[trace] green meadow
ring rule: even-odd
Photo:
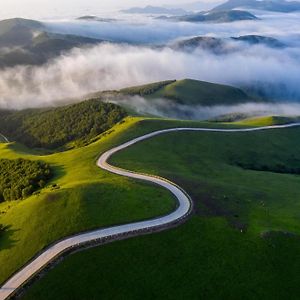
[[[174,181],[185,189],[193,198],[195,205],[194,213],[190,220],[182,226],[165,232],[114,243],[91,249],[71,255],[32,286],[24,296],[24,299],[163,299],[241,299],[298,299],[300,294],[299,279],[300,258],[299,254],[300,246],[300,185],[299,174],[289,172],[300,166],[300,128],[285,129],[243,133],[179,132],[162,135],[135,145],[111,157],[111,163],[127,169],[159,175]],[[180,126],[212,126],[211,124],[170,121],[147,120],[137,123],[127,130],[126,137],[137,135],[160,128]],[[262,119],[250,125],[259,125]],[[102,171],[97,170],[99,176]]]
[[[21,158],[44,161],[49,164],[54,174],[53,178],[39,193],[24,200],[0,203],[0,223],[7,229],[0,233],[0,282],[4,281],[38,252],[55,241],[69,235],[97,228],[110,226],[115,224],[126,223],[136,220],[141,220],[164,214],[174,209],[175,202],[172,196],[165,190],[142,182],[137,182],[110,174],[99,169],[96,165],[96,161],[100,154],[114,146],[139,134],[140,130],[133,130],[138,124],[139,119],[128,118],[113,129],[99,137],[98,141],[88,146],[60,153],[47,155],[42,152],[28,149],[16,143],[0,144],[0,158],[11,159]]]
[[[186,126],[216,126],[212,124],[206,124],[197,122],[163,121],[159,119],[147,119],[129,117],[95,139],[96,141],[86,146],[63,152],[52,153],[52,150],[30,149],[18,143],[0,144],[0,159],[12,159],[22,158],[28,160],[47,162],[51,168],[53,176],[46,186],[36,194],[24,200],[4,202],[0,203],[0,224],[6,229],[0,233],[0,283],[7,279],[40,251],[61,238],[88,230],[150,218],[168,213],[174,209],[176,204],[171,194],[163,189],[144,182],[138,182],[111,174],[100,169],[95,165],[100,154],[113,147],[140,135],[162,128],[171,128],[179,125]]]

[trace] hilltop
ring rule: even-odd
[[[39,65],[45,63],[50,59],[56,57],[64,52],[76,47],[82,47],[90,45],[94,45],[103,42],[102,40],[83,37],[82,36],[50,33],[47,28],[43,23],[37,21],[18,18],[11,19],[0,21],[0,67],[12,67],[18,65]]]
[[[284,48],[286,45],[277,39],[271,37],[256,35],[247,35],[243,36],[226,38],[222,38],[206,36],[199,36],[191,38],[185,39],[180,40],[173,43],[169,46],[173,49],[187,52],[192,51],[199,49],[210,51],[216,54],[225,54],[230,53],[241,50],[241,46],[240,41],[249,45],[258,45],[265,46],[271,48]]]
[[[199,23],[197,22],[216,23],[226,23],[238,21],[253,20],[257,20],[258,18],[256,16],[249,12],[240,10],[224,10],[220,11],[214,11],[195,13],[187,15],[176,17],[161,17],[160,19],[168,20],[173,21],[188,22],[192,22]]]
[[[185,80],[167,81],[123,89],[118,92],[123,94],[144,96],[146,99],[151,100],[157,98],[163,98],[168,99],[177,104],[188,105],[199,105],[208,106],[232,104],[243,103],[253,101],[253,99],[240,89],[230,86],[212,83],[189,79],[183,79]]]
[[[252,9],[263,10],[281,12],[286,12],[286,13],[290,12],[299,11],[300,9],[300,2],[296,1],[274,0],[259,0],[261,1],[255,0],[230,0],[226,2],[213,8],[212,11],[216,11],[240,8]]]

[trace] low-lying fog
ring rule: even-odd
[[[277,99],[300,101],[300,13],[287,14],[275,13],[259,13],[258,17],[262,20],[221,24],[203,24],[181,23],[160,21],[147,18],[139,18],[134,23],[126,21],[104,22],[77,21],[71,20],[46,22],[48,28],[55,32],[66,33],[95,37],[111,41],[88,49],[75,49],[53,60],[46,65],[33,67],[21,66],[0,70],[0,108],[21,108],[52,105],[58,101],[73,98],[77,98],[96,91],[118,89],[123,87],[163,80],[189,78],[244,87],[259,85],[267,95]],[[286,48],[273,49],[263,46],[250,46],[242,43],[238,52],[220,55],[216,55],[208,51],[200,50],[188,53],[173,50],[167,47],[161,47],[153,46],[167,44],[176,39],[201,35],[223,37],[239,36],[249,34],[255,34],[274,37],[286,44]],[[225,107],[217,107],[213,112],[207,108],[197,108],[197,115],[215,116],[217,111],[220,114],[231,112],[233,108]],[[290,110],[285,106],[278,105],[275,112],[285,113]],[[242,110],[250,109],[251,105],[238,107]],[[292,109],[298,109],[298,104],[293,104]],[[121,41],[126,43],[121,44],[115,43]],[[270,109],[269,105],[263,110]]]
[[[248,117],[255,116],[266,116],[270,115],[291,116],[300,116],[300,103],[254,103],[250,102],[245,104],[231,105],[201,106],[192,106],[176,104],[173,102],[166,99],[158,99],[150,101],[138,96],[134,96],[125,98],[119,101],[111,101],[117,104],[121,104],[130,109],[136,110],[139,114],[146,115],[164,117],[179,119],[198,120],[207,120],[222,116],[233,114],[242,114]]]

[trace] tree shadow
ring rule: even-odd
[[[58,165],[49,163],[52,175],[51,176],[49,180],[47,180],[47,182],[46,186],[50,184],[50,185],[54,183],[61,178],[66,175],[67,172],[65,166],[63,165]]]
[[[12,229],[12,227],[13,226],[10,225],[0,228],[0,253],[2,250],[6,250],[11,248],[19,241],[17,240],[12,238],[14,234],[14,233],[19,231],[19,229]]]

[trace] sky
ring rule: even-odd
[[[0,19],[15,17],[24,17],[42,19],[56,17],[63,17],[78,16],[84,14],[98,14],[109,11],[113,11],[130,7],[135,6],[155,5],[158,6],[183,6],[186,4],[196,2],[192,0],[164,0],[163,2],[159,0],[84,0],[9,0],[1,0],[0,9]],[[222,0],[201,0],[205,7],[209,4],[214,5],[215,2],[219,2]]]
[[[177,7],[188,8],[189,4],[200,3],[203,5],[201,9],[205,10],[225,1],[226,0],[148,0],[50,0],[0,0],[0,19],[19,17],[32,18],[40,20],[47,19],[76,17],[88,14],[98,15],[112,13],[118,10],[134,6],[144,6],[148,5],[161,6],[173,6]]]

